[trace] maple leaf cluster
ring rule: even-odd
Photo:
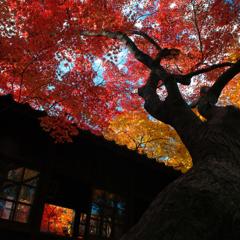
[[[136,150],[141,154],[146,154],[148,158],[155,158],[158,162],[162,162],[168,165],[173,166],[175,169],[180,170],[185,173],[192,167],[192,163],[191,158],[187,150],[181,141],[175,130],[171,127],[159,121],[153,120],[145,112],[133,111],[132,112],[124,113],[120,115],[111,121],[109,127],[105,130],[103,134],[106,139],[110,140],[114,140],[117,144],[122,145],[126,145],[129,149]]]

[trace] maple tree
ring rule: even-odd
[[[140,111],[144,108],[152,117],[174,128],[189,152],[193,161],[193,167],[189,172],[160,194],[139,223],[122,239],[175,239],[186,239],[190,234],[193,239],[239,239],[240,234],[238,224],[240,218],[238,209],[240,188],[238,175],[239,137],[238,126],[239,110],[232,106],[220,106],[219,103],[227,104],[238,103],[237,94],[239,87],[237,75],[240,71],[239,48],[239,15],[240,4],[238,0],[189,0],[185,1],[149,0],[78,0],[1,0],[0,39],[1,50],[0,55],[0,94],[12,94],[15,100],[22,103],[29,103],[33,108],[46,111],[50,115],[42,120],[43,127],[53,135],[60,136],[61,141],[68,140],[77,133],[77,128],[87,129],[96,134],[103,133],[112,119],[121,118],[120,114],[133,111]],[[205,120],[204,122],[192,111],[191,107],[196,107]],[[219,102],[218,99],[224,88],[226,89]],[[125,54],[124,60],[119,56]]]

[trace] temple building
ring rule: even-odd
[[[157,194],[167,185],[176,179],[180,173],[135,152],[107,141],[103,138],[82,130],[72,143],[56,144],[52,138],[40,127],[38,118],[44,113],[32,110],[29,106],[15,103],[10,96],[0,97],[0,239],[27,240],[82,239],[86,240],[105,239],[117,240],[137,222],[145,210]]]

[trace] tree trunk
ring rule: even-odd
[[[199,69],[184,75],[177,75],[161,65],[161,60],[171,55],[172,51],[180,51],[174,48],[170,49],[161,48],[155,40],[144,33],[139,34],[157,48],[158,53],[154,58],[139,49],[135,42],[125,33],[121,32],[102,31],[95,33],[85,31],[80,34],[87,36],[103,36],[122,41],[138,61],[145,65],[150,71],[149,77],[145,85],[138,88],[138,93],[144,100],[144,108],[153,117],[173,127],[191,154],[194,166],[187,174],[177,180],[160,193],[136,226],[131,229],[121,240],[175,240],[198,239],[204,240],[223,239],[240,240],[240,165],[239,161],[240,153],[240,131],[238,127],[240,120],[240,111],[233,107],[223,107],[215,106],[223,89],[240,71],[240,59],[235,63],[222,63]],[[198,107],[199,113],[208,120],[204,123],[193,113],[189,105],[183,98],[177,83],[191,85],[191,78],[200,74],[209,72],[221,67],[230,67],[219,75],[214,84],[206,91],[202,91],[198,101],[194,105]],[[160,99],[157,91],[160,81],[164,84],[168,94],[165,100]]]
[[[165,188],[157,197],[150,206],[139,221],[121,240],[184,240],[189,239],[194,240],[221,239],[240,240],[240,134],[237,125],[237,123],[240,118],[229,114],[223,118],[207,122],[195,137],[194,142],[188,142],[188,147],[193,159],[194,166],[190,171]]]

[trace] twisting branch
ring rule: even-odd
[[[224,62],[226,63],[215,64],[211,66],[194,71],[184,75],[176,75],[174,76],[177,82],[182,84],[185,85],[190,85],[191,81],[191,78],[198,75],[209,72],[216,69],[226,67],[230,67],[234,65],[233,63],[229,62]]]
[[[194,71],[188,74],[187,75],[192,77],[197,75],[209,72],[218,68],[226,67],[230,67],[234,65],[233,63],[229,62],[223,62],[225,63],[215,64],[213,65],[205,68]]]
[[[151,72],[148,80],[145,86],[141,87],[138,92],[141,97],[145,100],[144,106],[145,110],[155,118],[161,121],[174,127],[177,132],[185,145],[187,146],[189,139],[192,137],[186,129],[191,129],[190,133],[191,132],[197,132],[201,123],[199,119],[193,112],[188,105],[184,99],[183,99],[173,75],[169,73],[159,65],[159,66],[154,68]],[[168,95],[164,101],[161,101],[156,91],[158,84],[161,79],[163,81],[168,93]]]
[[[125,33],[119,32],[115,32],[105,31],[97,32],[85,31],[81,31],[80,34],[86,36],[98,36],[107,37],[113,39],[117,39],[126,44],[126,45],[130,51],[135,57],[138,60],[151,69],[153,65],[153,59],[148,55],[141,51],[135,44]]]
[[[222,108],[220,107],[215,106],[221,93],[223,89],[228,83],[233,78],[239,73],[240,73],[240,59],[228,69],[222,74],[221,74],[213,85],[212,87],[203,87],[201,90],[201,95],[199,99],[196,103],[195,106],[199,107],[198,108],[199,113],[207,119],[209,120],[216,114],[214,114],[218,109]]]
[[[158,83],[160,79],[159,77],[159,73],[155,70],[156,71],[151,71],[151,72],[146,84],[142,87],[138,89],[138,94],[145,100],[144,107],[148,112],[150,114],[157,119],[166,123],[169,121],[165,118],[167,117],[165,113],[166,108],[163,107],[164,103],[164,101],[161,101],[158,95],[157,94],[156,90],[158,86]]]
[[[157,50],[159,51],[163,50],[162,49],[156,41],[151,37],[147,34],[141,31],[131,31],[130,33],[141,36],[147,40],[149,42],[154,45]]]
[[[223,89],[228,83],[233,78],[239,73],[240,73],[240,59],[228,69],[221,75],[218,78],[211,88],[209,90],[206,95],[206,96],[211,104],[215,104],[217,102],[220,95]]]
[[[168,58],[175,58],[180,54],[180,50],[176,48],[164,48],[160,50],[154,60],[155,64],[158,64],[162,59],[166,58],[170,59]]]

